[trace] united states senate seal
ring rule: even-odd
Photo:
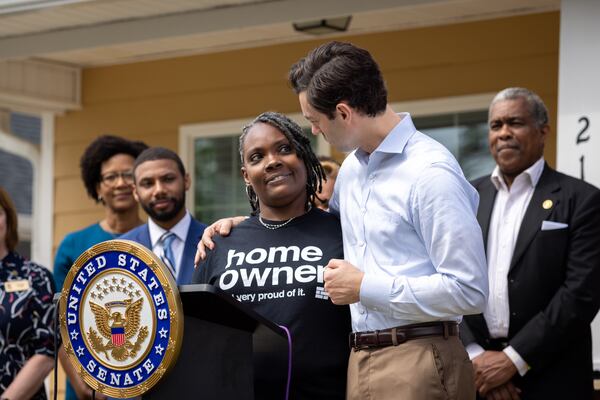
[[[183,317],[182,306],[176,284],[170,271],[150,250],[135,242],[123,240],[111,240],[95,245],[84,252],[76,261],[67,275],[60,300],[60,327],[65,350],[71,362],[87,384],[98,392],[115,398],[127,398],[141,395],[153,387],[176,362],[182,342],[183,328]]]

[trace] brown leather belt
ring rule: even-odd
[[[350,347],[356,351],[363,349],[392,346],[396,346],[410,340],[431,336],[442,336],[447,339],[450,336],[458,336],[458,326],[456,322],[442,321],[444,322],[432,322],[408,325],[377,331],[361,332],[351,333],[349,337]]]

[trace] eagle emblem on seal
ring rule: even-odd
[[[87,333],[88,338],[92,348],[98,353],[103,353],[108,359],[113,358],[118,361],[123,361],[131,357],[136,357],[141,348],[143,342],[148,335],[148,327],[144,326],[140,327],[141,316],[140,316],[144,299],[140,298],[134,301],[130,298],[120,301],[113,301],[101,305],[90,301],[90,306],[95,318],[95,324],[98,331],[90,327]],[[135,342],[132,342],[136,336]],[[124,310],[124,314],[120,311]],[[100,335],[105,339],[103,340]]]

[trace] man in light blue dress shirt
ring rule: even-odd
[[[482,236],[476,217],[478,194],[465,178],[456,160],[443,146],[415,129],[409,113],[397,114],[387,105],[387,94],[379,67],[368,52],[347,43],[331,42],[316,48],[291,68],[289,79],[299,98],[303,114],[310,121],[313,135],[322,134],[333,145],[343,151],[355,150],[346,158],[339,172],[329,210],[339,215],[342,223],[345,260],[330,260],[325,272],[325,287],[334,304],[350,304],[352,316],[351,353],[348,370],[348,399],[473,399],[475,395],[472,366],[457,336],[457,325],[463,315],[479,313],[485,308],[488,290],[487,272]]]

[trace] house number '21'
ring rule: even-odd
[[[576,144],[579,145],[586,142],[590,140],[590,134],[588,130],[590,126],[590,121],[588,117],[584,116],[579,118],[578,122],[583,125],[580,130],[577,136],[576,140]],[[584,168],[585,164],[585,156],[581,155],[579,159],[580,163],[580,177],[583,181],[585,178]]]

